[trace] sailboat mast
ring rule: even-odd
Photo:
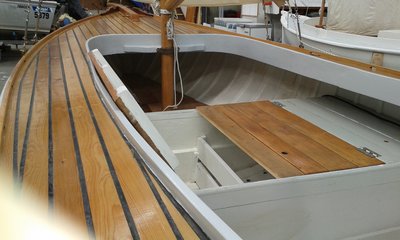
[[[179,4],[183,2],[183,0],[161,0],[160,3],[161,25],[161,74],[161,88],[162,100],[161,104],[163,109],[168,107],[174,105],[174,93],[175,95],[174,86],[174,49],[173,40],[168,38],[168,29],[167,24],[171,16],[171,14]]]
[[[322,28],[323,28],[323,24],[325,9],[325,2],[327,1],[323,0],[322,1],[321,6],[321,10],[319,24],[315,27]]]

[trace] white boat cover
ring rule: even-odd
[[[349,33],[371,36],[377,36],[379,31],[381,30],[400,29],[400,14],[397,13],[400,8],[400,1],[398,0],[328,0],[328,11],[327,30],[334,30]]]
[[[236,5],[250,4],[254,3],[258,3],[262,1],[263,0],[186,0],[180,5],[183,6],[210,6],[208,7],[217,6]],[[134,1],[145,3],[150,3],[150,4],[154,2],[154,0],[136,0]]]

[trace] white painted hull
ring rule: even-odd
[[[393,39],[373,37],[363,36],[332,31],[314,27],[315,20],[304,16],[300,16],[300,27],[302,39],[305,48],[313,51],[317,51],[326,53],[341,57],[348,58],[367,63],[372,63],[373,53],[383,53],[383,62],[382,66],[389,68],[400,70],[400,39]],[[297,20],[292,14],[291,18],[287,12],[282,12],[281,22],[282,26],[282,42],[294,46],[299,46],[300,44],[297,27]],[[309,24],[304,23],[305,21]]]
[[[345,113],[331,114],[334,110],[324,110],[327,116],[311,113],[304,116],[308,121],[323,125],[354,145],[370,145],[387,158],[387,165],[281,179],[271,179],[244,184],[236,177],[219,187],[209,178],[200,176],[193,184],[202,185],[195,193],[186,186],[184,182],[191,182],[196,170],[196,156],[201,155],[207,145],[200,143],[203,135],[212,148],[234,148],[225,138],[194,110],[179,111],[144,114],[131,95],[128,108],[144,130],[152,137],[166,142],[157,147],[175,154],[179,164],[174,166],[174,171],[161,159],[133,127],[115,104],[100,80],[95,75],[97,86],[117,123],[127,137],[135,146],[146,162],[179,202],[191,213],[203,229],[217,229],[218,219],[211,223],[207,218],[213,215],[205,208],[200,208],[204,202],[243,239],[394,239],[400,239],[400,153],[395,149],[400,149],[400,130],[385,124],[376,124],[375,118],[367,123],[357,117],[346,119]],[[331,62],[274,45],[239,37],[215,35],[198,35],[194,36],[177,36],[178,44],[182,52],[194,51],[229,53],[232,60],[211,56],[222,65],[215,66],[213,60],[204,66],[199,66],[186,69],[184,73],[188,95],[210,104],[282,98],[310,97],[333,94],[356,99],[361,102],[368,102],[368,107],[379,106],[382,113],[391,107],[398,112],[400,84],[397,78],[388,77]],[[88,50],[99,49],[103,55],[131,52],[154,53],[160,44],[158,35],[148,36],[136,35],[122,36],[114,35],[92,38],[87,44]],[[296,75],[286,84],[273,85],[275,81],[262,77],[266,75],[282,78],[279,83],[291,74]],[[220,166],[221,176],[233,176],[232,171],[223,172],[227,164]],[[224,158],[235,158],[241,155],[218,152]],[[381,143],[383,136],[390,138],[390,143]],[[131,65],[132,69],[147,61],[144,56],[138,65]],[[245,62],[246,58],[257,60],[257,64]],[[238,59],[243,59],[243,64],[231,65]],[[304,108],[298,101],[294,110]],[[150,62],[149,76],[155,73]],[[260,91],[256,94],[251,94],[270,87],[272,91]],[[182,56],[182,67],[187,56]],[[246,44],[247,48],[241,48],[242,44]],[[364,96],[372,97],[364,101]],[[342,127],[342,122],[346,122],[346,127]],[[197,62],[190,59],[186,62]]]

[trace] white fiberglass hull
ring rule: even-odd
[[[299,19],[302,41],[305,49],[322,52],[341,57],[348,58],[367,63],[374,63],[374,53],[379,54],[379,58],[383,57],[382,62],[383,67],[400,70],[400,39],[391,39],[387,38],[363,36],[339,32],[327,30],[315,27],[318,19],[312,19],[304,16],[300,16]],[[282,42],[294,46],[299,46],[300,44],[296,17],[287,13],[287,12],[282,11],[281,23],[282,25]]]

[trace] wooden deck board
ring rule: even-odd
[[[52,114],[53,154],[53,194],[49,197],[53,199],[53,208],[56,215],[66,214],[77,222],[81,226],[86,226],[82,194],[78,172],[78,168],[71,127],[71,124],[68,112],[68,106],[66,101],[65,88],[63,80],[61,65],[60,53],[57,39],[50,43],[51,63],[51,77]]]
[[[271,149],[265,147],[264,143],[259,140],[240,126],[235,122],[224,114],[221,112],[224,110],[224,106],[215,106],[211,107],[198,107],[197,109],[199,113],[215,126],[233,142],[251,157],[265,169],[271,173],[275,177],[280,178],[292,176],[303,175],[303,173]]]
[[[118,161],[114,164],[116,173],[119,177],[121,182],[121,186],[135,220],[136,220],[138,229],[141,235],[149,235],[150,238],[155,238],[162,235],[172,239],[173,233],[168,226],[168,223],[159,205],[149,189],[145,178],[144,178],[140,168],[136,165],[130,149],[121,137],[113,122],[112,122],[103,106],[98,104],[98,98],[96,95],[96,91],[92,82],[87,81],[83,83],[85,91],[87,92],[89,102],[92,106],[95,117],[98,121],[99,127],[103,133],[104,142],[108,149],[115,149],[109,152],[111,160],[118,159]],[[79,68],[81,78],[90,78],[89,69],[81,53],[74,52],[74,58],[79,66],[86,66],[86,68]],[[141,217],[148,213],[157,213],[158,216],[163,216],[157,221],[152,220],[151,224]],[[73,34],[69,33],[68,34],[72,48],[78,47]],[[137,194],[139,192],[142,194]]]
[[[91,214],[95,233],[107,239],[114,238],[128,238],[131,234],[127,223],[124,216],[122,207],[109,170],[104,153],[101,147],[101,143],[97,136],[85,98],[80,85],[79,73],[74,68],[74,64],[68,44],[66,34],[60,36],[63,66],[65,70],[65,78],[68,79],[67,85],[75,126],[80,131],[76,131],[79,147],[79,153],[82,163],[87,184],[88,197],[90,201]]]
[[[281,109],[269,102],[258,102],[254,104],[259,108],[263,110],[268,108],[269,114],[274,116],[278,120],[290,125],[293,128],[313,139],[313,140],[322,144],[327,148],[335,152],[344,158],[356,165],[360,167],[383,164],[383,162],[378,159],[371,158],[366,156],[358,151],[354,151],[354,147],[342,140],[325,131],[306,121],[304,121],[299,117],[293,114],[285,114],[285,112],[280,111]]]
[[[384,163],[374,158],[370,158],[357,151],[356,148],[306,121],[269,102],[264,101],[262,102],[231,104],[227,105],[198,107],[198,112],[231,140],[240,148],[268,171],[275,177],[295,176],[300,174],[293,170],[289,173],[287,169],[283,169],[279,164],[290,164],[290,166],[303,174],[311,174],[346,169],[383,164]],[[339,143],[333,147],[332,143]],[[268,155],[261,153],[270,153]]]
[[[93,82],[89,67],[85,44],[87,39],[100,34],[157,32],[157,28],[141,22],[136,22],[117,11],[82,21],[67,27],[48,37],[48,41],[32,48],[28,59],[21,68],[27,75],[17,74],[9,91],[10,95],[4,122],[7,127],[2,132],[2,138],[0,148],[0,165],[12,178],[13,172],[13,155],[16,162],[16,178],[21,170],[20,163],[24,158],[23,192],[33,192],[40,196],[50,211],[57,215],[66,215],[100,239],[129,239],[133,238],[152,239],[174,239],[183,237],[187,239],[197,239],[205,236],[183,210],[171,197],[166,195],[159,182],[152,176],[142,160],[135,158],[134,151],[118,129],[101,101]],[[18,126],[14,126],[16,117],[19,119]],[[19,100],[19,112],[15,111]]]
[[[48,105],[49,101],[48,92],[48,63],[49,61],[48,48],[43,48],[40,52],[37,70],[34,81],[34,91],[32,92],[33,96],[31,99],[28,119],[21,157],[20,170],[19,178],[23,184],[23,192],[33,192],[41,198],[47,199],[48,193],[48,153],[49,149],[48,138]]]

